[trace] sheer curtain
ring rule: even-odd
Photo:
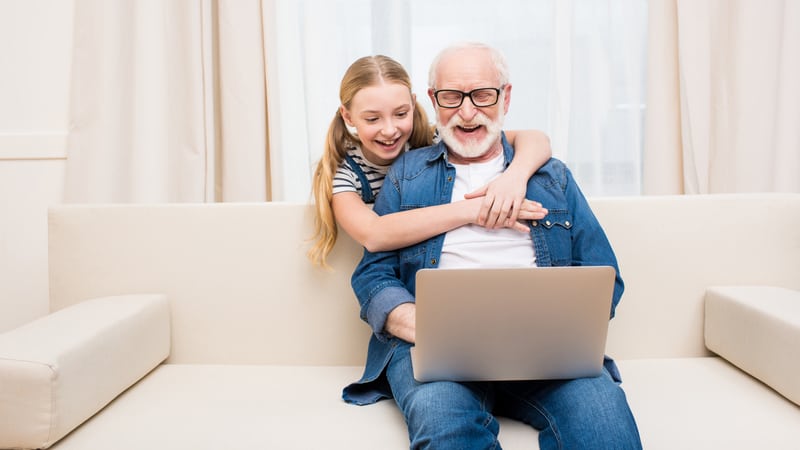
[[[267,140],[266,75],[264,60],[264,38],[261,0],[207,0],[172,2],[157,0],[115,1],[97,0],[75,0],[70,117],[64,198],[68,202],[166,202],[261,201],[269,199],[269,168]]]
[[[651,34],[649,40],[650,63],[647,132],[644,193],[671,193],[800,192],[800,54],[800,2],[793,0],[662,0],[653,3],[650,13]]]
[[[75,27],[65,200],[71,202],[117,202],[310,201],[311,172],[323,148],[324,135],[338,106],[338,84],[347,66],[361,55],[387,53],[407,66],[422,104],[432,112],[426,93],[428,66],[437,51],[453,41],[478,40],[497,46],[508,56],[514,90],[506,128],[540,128],[550,135],[555,156],[567,161],[588,195],[639,194],[644,88],[644,60],[646,28],[646,0],[499,0],[489,4],[475,0],[221,0],[107,2],[103,0],[75,0]]]
[[[304,1],[274,0],[268,15],[268,41],[275,43],[266,54],[269,85],[270,143],[274,167],[280,167],[273,176],[273,191],[276,199],[304,201],[309,200],[310,171],[321,152],[325,131],[337,107],[339,80],[349,64],[362,55],[381,53],[394,57],[409,70],[418,97],[432,117],[432,109],[426,95],[428,67],[437,51],[452,42],[466,40],[484,41],[501,49],[509,59],[513,87],[511,107],[506,122],[506,128],[540,128],[550,135],[555,156],[567,161],[588,195],[626,195],[639,193],[645,93],[645,59],[647,9],[646,0],[501,0],[490,3],[467,0],[441,0],[434,2],[419,0],[358,0]]]

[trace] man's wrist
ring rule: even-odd
[[[388,334],[404,340],[413,343],[415,338],[415,303],[404,303],[399,305],[388,314],[385,329]]]
[[[389,337],[386,336],[388,315],[397,307],[402,304],[413,302],[414,298],[406,289],[399,286],[388,286],[376,293],[371,300],[366,314],[366,318],[374,333],[380,340],[385,340]]]

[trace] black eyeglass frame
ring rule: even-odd
[[[487,87],[477,88],[467,92],[451,89],[446,89],[434,90],[433,93],[434,98],[439,106],[443,108],[452,109],[459,108],[463,103],[465,97],[469,97],[473,105],[480,108],[493,106],[497,104],[500,98],[500,93],[506,87],[502,84],[499,88]],[[485,104],[477,105],[473,96],[474,92],[483,91],[485,90],[491,90],[495,92],[495,98],[493,102],[489,104]],[[442,104],[439,98],[439,93],[457,93],[461,95],[460,100],[457,105],[448,106]]]

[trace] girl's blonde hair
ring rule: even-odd
[[[312,191],[315,202],[315,233],[312,239],[314,243],[308,254],[309,259],[316,265],[327,266],[326,259],[336,242],[338,231],[332,207],[332,187],[335,174],[344,157],[348,146],[362,145],[357,136],[349,132],[341,114],[341,108],[337,108],[335,115],[329,127],[322,156],[316,167],[312,182]],[[345,109],[350,108],[354,96],[363,88],[379,84],[381,82],[398,83],[408,87],[411,94],[411,82],[408,74],[401,64],[391,58],[381,55],[361,57],[349,66],[341,82],[339,95],[341,104]],[[417,101],[414,106],[413,129],[408,141],[411,148],[416,148],[431,145],[433,132],[423,109]]]

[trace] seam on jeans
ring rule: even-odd
[[[489,409],[487,405],[487,399],[489,395],[488,389],[483,389],[481,400],[481,405],[482,409],[486,412],[486,419],[482,425],[485,429],[489,430],[489,426],[493,421],[497,421],[497,419],[493,413]],[[498,435],[495,433],[494,441],[489,449],[492,450],[497,449],[499,445]],[[498,424],[498,434],[499,432],[499,422]]]
[[[484,403],[484,410],[487,414],[487,418],[482,425],[488,432],[489,426],[492,422],[497,420],[495,416],[491,412],[486,409]],[[497,434],[494,435],[494,441],[489,449],[497,449],[499,443]]]
[[[555,423],[551,419],[549,413],[537,403],[532,403],[525,399],[522,400],[530,405],[534,408],[546,419],[548,423],[548,428],[552,429],[553,436],[556,442],[559,449],[563,449],[563,445],[562,441],[560,437],[560,433]]]
[[[563,443],[560,437],[560,433],[555,423],[551,420],[551,416],[547,412],[538,402],[531,402],[526,398],[512,393],[513,396],[532,407],[540,414],[544,417],[548,424],[548,428],[552,430],[553,436],[556,442],[557,446],[559,450],[563,450]]]

